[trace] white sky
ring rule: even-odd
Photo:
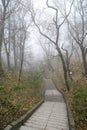
[[[34,4],[34,7],[40,10],[44,9],[42,8],[45,7],[46,3],[46,0],[32,0]]]
[[[40,35],[37,28],[34,28],[32,32],[31,31],[31,36],[29,41],[32,47],[32,51],[34,55],[34,60],[39,60],[43,58],[43,53],[44,53],[41,46],[40,45],[39,40],[38,40],[40,36]],[[31,0],[33,3],[34,8],[37,10],[37,8],[40,12],[41,13],[43,9],[46,5],[46,4],[45,0]]]

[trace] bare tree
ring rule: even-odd
[[[0,75],[3,74],[2,62],[1,55],[2,47],[4,35],[4,31],[5,23],[6,16],[8,5],[9,7],[10,0],[1,0],[2,4],[2,8],[3,6],[2,11],[2,17],[0,23]]]
[[[52,66],[50,61],[51,61],[52,54],[51,47],[52,49],[52,45],[48,40],[44,39],[46,40],[41,40],[43,41],[39,40],[40,42],[40,44],[45,54],[46,58],[46,62],[48,67],[47,68],[53,72],[54,70]],[[44,43],[41,42],[44,41]],[[42,38],[41,37],[41,39],[42,39]]]
[[[3,72],[4,73],[2,65],[2,52],[3,45],[4,43],[6,52],[7,58],[7,60],[9,68],[10,68],[10,21],[11,23],[10,18],[11,14],[15,11],[17,10],[15,9],[18,9],[19,4],[21,0],[16,1],[18,0],[11,1],[13,0],[1,0],[0,3],[0,12],[1,10],[0,15],[0,74],[1,72],[0,76]],[[7,27],[6,26],[6,25],[8,22],[9,19],[9,27],[8,28],[9,32],[9,36],[8,40],[6,36],[6,39],[5,36],[6,34],[7,35],[7,31],[5,35],[5,31]]]
[[[25,40],[26,40],[26,30],[24,30],[24,36],[22,35],[22,37],[19,38],[22,38],[22,42],[20,42],[20,69],[19,69],[19,78],[18,78],[18,84],[20,83],[20,80],[21,80],[22,70],[23,69],[23,62],[24,62],[24,49],[25,49]],[[21,41],[21,39],[20,40]],[[23,37],[23,38],[22,38]]]
[[[22,20],[22,26],[20,32],[20,43],[19,47],[20,53],[20,66],[19,71],[18,84],[20,83],[22,73],[24,60],[25,48],[25,44],[27,36],[27,30],[29,27],[28,25],[26,28],[26,24],[25,26]]]
[[[86,21],[87,23],[86,13],[87,9],[85,7],[85,2],[87,1],[83,0],[76,0],[78,1],[74,1],[76,2],[74,6],[74,16],[73,20],[74,18],[73,22],[69,22],[71,21],[67,19],[68,27],[68,29],[71,35],[75,41],[78,46],[79,46],[81,53],[82,57],[82,61],[84,70],[84,74],[87,75],[87,40],[86,36],[87,34]]]
[[[69,12],[67,14],[65,18],[64,16],[64,19],[60,22],[62,23],[58,24],[59,17],[58,16],[59,9],[54,6],[49,5],[49,1],[47,0],[46,3],[48,8],[54,10],[56,12],[55,15],[55,19],[53,19],[53,22],[55,26],[56,30],[55,29],[56,35],[56,36],[55,40],[51,39],[51,37],[44,33],[42,31],[38,24],[36,22],[34,14],[33,15],[31,11],[32,18],[34,22],[34,23],[38,29],[41,35],[48,39],[50,42],[56,46],[56,49],[61,59],[64,73],[65,85],[66,83],[67,90],[71,90],[70,89],[68,82],[68,79],[67,70],[63,55],[61,50],[59,44],[60,30],[65,21],[69,15],[70,14],[73,3],[74,0],[72,2],[70,6]]]

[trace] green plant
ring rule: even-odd
[[[31,70],[29,73],[29,77],[28,75],[30,85],[32,85],[34,87],[38,87],[38,86],[42,80],[43,78],[43,72],[38,70],[39,71],[35,70]]]
[[[78,82],[76,82],[76,86],[74,87],[76,87],[72,95],[72,105],[76,114],[78,115],[78,119],[81,120],[81,119],[85,120],[86,119],[87,111],[87,87],[80,86],[82,85]]]
[[[0,90],[4,90],[5,87],[4,86],[0,86]]]
[[[18,86],[15,86],[11,89],[14,91],[22,90],[26,88],[25,87],[21,85],[16,85]]]
[[[72,81],[70,80],[68,80],[68,83],[71,88],[72,85]]]

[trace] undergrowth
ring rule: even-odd
[[[87,128],[87,84],[85,84],[85,80],[83,85],[81,82],[82,81],[76,81],[75,83],[74,81],[73,88],[74,86],[71,97],[71,102],[70,102],[74,117],[76,124],[76,126],[77,130],[86,130]]]
[[[42,75],[43,75],[41,71],[37,72],[37,71],[26,72],[24,73],[23,74],[21,78],[21,81],[19,85],[17,83],[18,78],[18,74],[16,71],[15,73],[11,72],[6,73],[6,76],[0,79],[0,130],[3,130],[7,125],[13,121],[17,120],[18,118],[24,114],[29,110],[32,109],[33,106],[40,101],[42,94],[43,83],[42,80],[43,79]],[[3,83],[2,81],[3,79]]]
[[[69,93],[66,89],[66,87],[63,81],[63,80],[60,79],[60,74],[56,76],[55,74],[53,75],[52,73],[52,76],[51,76],[55,83],[58,88],[59,89],[60,89],[65,92],[66,96],[71,108],[75,123],[76,127],[76,130],[87,130],[87,77],[81,77],[83,76],[78,77],[78,74],[75,80],[75,77],[73,82],[72,82],[69,80],[68,82],[70,86],[70,90]]]

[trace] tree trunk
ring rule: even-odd
[[[19,85],[21,78],[23,68],[24,56],[24,51],[25,45],[26,35],[26,31],[24,35],[25,35],[25,38],[23,40],[23,46],[21,42],[20,43],[20,68],[18,81],[18,85]],[[21,37],[20,38],[21,40]]]
[[[8,20],[9,28],[9,41],[8,45],[9,43],[8,48],[7,58],[8,60],[8,70],[12,69],[11,68],[10,60],[10,56],[11,50],[9,49],[11,49],[10,45],[11,43],[10,39],[11,35],[11,27],[10,23],[11,25],[10,17],[10,15]]]
[[[63,67],[64,75],[65,82],[68,92],[70,89],[70,85],[69,87],[68,81],[67,70],[65,64],[64,59],[61,58],[62,63]]]
[[[63,68],[64,74],[64,78],[67,89],[69,92],[70,88],[68,83],[68,79],[67,70],[63,56],[59,47],[57,45],[57,50],[60,56]]]
[[[10,57],[8,52],[7,54],[7,58],[8,70],[12,69],[11,68],[10,63]]]
[[[7,44],[4,39],[4,43],[6,54],[7,60],[8,70],[10,70],[10,52],[8,51]]]
[[[66,64],[67,64],[67,69],[68,75],[71,81],[73,81],[72,77],[70,73],[70,65],[68,64],[70,64],[68,60]]]
[[[87,64],[85,51],[83,47],[84,46],[79,47],[81,48],[82,57],[84,70],[84,75],[87,75]]]
[[[1,77],[4,73],[4,71],[2,65],[2,60],[1,56],[2,50],[2,45],[4,36],[4,32],[5,20],[6,12],[6,8],[3,4],[4,11],[3,9],[3,15],[1,23],[0,27],[1,25],[0,36],[0,75]]]
[[[2,60],[1,56],[2,50],[2,45],[4,34],[4,21],[1,22],[3,22],[1,26],[0,35],[0,76],[4,73],[2,65]]]
[[[17,59],[16,50],[16,46],[15,33],[15,29],[14,31],[13,34],[14,32],[13,41],[13,47],[14,59],[14,65],[16,71],[17,68]]]
[[[1,49],[2,47],[0,42],[0,77],[3,76],[4,73],[2,65],[1,53]]]
[[[86,57],[84,53],[82,52],[83,65],[84,69],[84,74],[87,75],[87,66]]]

